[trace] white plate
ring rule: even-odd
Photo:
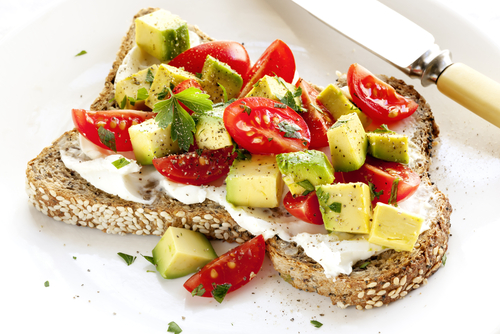
[[[125,333],[165,333],[169,322],[174,321],[187,333],[253,333],[257,330],[278,333],[303,333],[317,331],[343,333],[415,333],[424,331],[457,333],[470,332],[492,333],[500,329],[497,303],[500,299],[496,278],[500,277],[498,237],[500,233],[500,216],[497,210],[500,200],[500,131],[439,94],[435,87],[422,88],[417,81],[411,81],[431,104],[441,129],[441,144],[436,150],[432,173],[441,190],[448,194],[454,208],[450,246],[446,266],[429,279],[429,284],[390,306],[363,312],[351,308],[344,310],[331,306],[328,298],[296,290],[280,279],[267,260],[258,278],[238,292],[228,295],[222,305],[208,299],[192,298],[182,288],[183,279],[168,281],[148,271],[154,268],[140,257],[129,267],[115,253],[149,254],[157,241],[157,237],[107,235],[97,230],[66,225],[48,218],[28,205],[24,185],[26,163],[71,126],[70,108],[87,108],[99,92],[121,41],[136,11],[145,3],[117,1],[63,2],[2,42],[0,58],[1,88],[3,95],[1,137],[5,160],[1,167],[2,232],[0,238],[2,254],[1,299],[4,306],[0,328],[21,333],[46,329],[54,333],[102,332],[106,330]],[[299,72],[306,79],[324,86],[335,79],[335,70],[346,71],[350,63],[359,62],[374,72],[397,76],[409,82],[401,73],[303,13],[287,0],[255,1],[220,1],[190,1],[188,6],[180,1],[151,1],[146,5],[159,6],[171,10],[217,39],[228,39],[244,42],[253,60],[277,37],[286,41],[294,51]],[[500,81],[500,51],[462,19],[432,2],[395,1],[384,1],[434,34],[439,45],[452,50],[456,61],[464,62]],[[314,318],[325,325],[319,331],[309,323]],[[80,50],[86,50],[88,55],[74,57]],[[50,281],[50,287],[44,287],[44,281]],[[336,13],[332,15],[348,15],[352,13]]]

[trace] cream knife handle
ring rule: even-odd
[[[437,86],[440,92],[478,115],[496,126],[500,128],[500,84],[471,68],[461,63],[453,63],[444,70],[440,75],[437,81]]]

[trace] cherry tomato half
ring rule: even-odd
[[[295,73],[296,66],[295,65],[295,60],[292,52],[288,46],[281,40],[277,39],[268,47],[247,74],[247,79],[244,83],[243,88],[239,96],[242,97],[246,96],[253,87],[256,82],[266,75],[273,76],[277,75],[287,82],[292,83]]]
[[[393,87],[377,78],[370,72],[359,64],[352,64],[349,69],[347,75],[347,81],[350,93],[355,104],[365,113],[371,118],[386,122],[391,122],[405,118],[413,114],[419,106],[415,101],[406,98],[397,93]]]
[[[399,202],[411,196],[417,189],[420,183],[420,179],[419,175],[408,167],[400,163],[383,161],[369,156],[368,155],[365,164],[358,170],[350,172],[344,172],[343,175],[346,182],[363,182],[369,185],[369,183],[373,184],[373,191],[376,195],[372,203],[374,205],[379,202],[388,204],[391,196],[391,191],[394,181],[399,178],[396,201]]]
[[[323,219],[320,210],[319,202],[315,190],[305,196],[293,196],[291,192],[288,192],[285,196],[283,200],[283,204],[287,211],[294,216],[308,223],[319,225],[323,225]]]
[[[155,113],[149,112],[130,110],[91,111],[87,111],[82,109],[73,109],[72,114],[73,122],[78,131],[90,141],[100,147],[109,150],[111,149],[102,143],[98,134],[98,130],[101,126],[110,131],[114,134],[116,147],[117,151],[132,151],[132,143],[131,145],[128,129],[131,125],[139,124],[148,119],[156,116]]]
[[[318,93],[315,88],[303,79],[299,79],[296,86],[302,88],[302,93],[301,97],[303,106],[307,109],[307,112],[302,113],[301,115],[307,124],[311,134],[311,139],[310,148],[314,149],[328,146],[327,130],[335,123],[335,119],[333,117],[323,104],[316,100]]]
[[[203,43],[191,48],[183,52],[169,62],[169,65],[176,67],[182,67],[187,71],[193,73],[201,73],[206,57],[209,55],[229,65],[234,70],[239,73],[242,77],[244,79],[250,69],[250,59],[246,50],[241,44],[233,41],[211,41],[213,42]]]
[[[184,286],[190,293],[202,284],[205,291],[202,297],[212,297],[211,292],[214,288],[214,285],[232,284],[228,292],[234,291],[251,281],[261,269],[265,256],[265,242],[263,236],[260,235],[231,250],[209,263],[185,282]]]
[[[272,100],[260,97],[250,97],[235,101],[225,108],[223,119],[225,127],[230,135],[239,146],[255,154],[277,154],[303,150],[308,148],[311,138],[309,130],[306,123],[299,114],[287,106]]]
[[[168,179],[174,182],[192,185],[204,185],[216,180],[224,176],[229,172],[229,168],[234,160],[236,155],[233,151],[233,146],[229,146],[224,148],[216,150],[203,150],[200,155],[198,152],[190,152],[182,154],[153,159],[153,164],[158,171]]]

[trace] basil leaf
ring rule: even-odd
[[[169,332],[173,333],[178,334],[182,332],[182,329],[173,321],[169,323],[168,326],[167,332]]]
[[[232,285],[228,283],[226,283],[219,285],[215,285],[215,283],[212,284],[215,286],[213,290],[211,292],[212,295],[217,302],[222,303],[228,291],[231,287]]]
[[[116,146],[116,142],[114,133],[106,129],[102,126],[100,126],[98,130],[98,134],[101,142],[103,144],[110,149],[115,152],[117,152]]]
[[[137,259],[135,258],[137,257],[133,256],[119,252],[120,253],[117,253],[127,264],[129,266]]]
[[[87,51],[83,50],[81,51],[77,54],[74,56],[76,57],[87,54]]]
[[[299,131],[302,130],[299,126],[293,123],[291,123],[287,121],[283,121],[278,124],[278,129],[283,132],[284,132],[284,137],[289,138],[293,138],[300,139],[303,137],[302,136]]]
[[[203,296],[206,291],[203,286],[203,284],[201,284],[195,288],[191,293],[193,297],[196,296]]]
[[[130,162],[130,161],[123,157],[112,162],[113,165],[118,169],[120,169],[125,166],[131,163]]]
[[[319,328],[323,326],[323,324],[315,320],[312,320],[310,321],[313,326],[317,328]]]
[[[329,208],[333,211],[337,213],[341,213],[342,205],[340,202],[333,202],[333,203],[329,205]]]

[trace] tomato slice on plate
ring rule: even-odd
[[[301,115],[307,124],[311,134],[311,139],[310,148],[320,148],[328,146],[327,130],[335,123],[335,119],[333,117],[323,104],[316,100],[319,93],[309,83],[302,79],[299,79],[296,86],[302,88],[302,93],[301,97],[303,106],[306,108],[307,112],[302,113]]]
[[[239,73],[244,80],[250,68],[250,59],[246,50],[242,44],[232,41],[214,41],[212,42],[204,43],[186,50],[174,58],[174,59],[167,64],[175,67],[182,67],[187,71],[193,73],[201,73],[206,57],[209,55],[229,65],[234,70]]]
[[[82,109],[73,109],[72,114],[73,122],[78,131],[90,141],[96,145],[107,150],[112,150],[102,142],[97,131],[101,126],[105,129],[111,131],[114,135],[116,147],[116,151],[132,151],[132,147],[128,130],[130,126],[141,123],[147,119],[155,117],[155,113],[149,112],[130,110],[91,111],[87,111]]]
[[[311,138],[309,130],[306,123],[301,116],[289,107],[285,105],[269,99],[260,97],[250,97],[235,101],[225,108],[223,119],[224,124],[229,134],[239,146],[254,154],[277,154],[297,151],[301,151],[308,148]]]
[[[240,97],[247,95],[257,81],[266,75],[273,76],[277,75],[287,82],[292,83],[295,73],[295,69],[296,69],[294,56],[290,48],[281,40],[277,39],[268,47],[247,74],[247,79],[244,83]]]
[[[377,78],[370,72],[359,64],[352,64],[349,68],[347,75],[347,81],[350,93],[355,104],[365,113],[371,118],[384,122],[391,122],[406,118],[414,113],[419,106],[415,101],[406,98],[397,93],[393,87]]]
[[[229,172],[229,168],[234,160],[236,155],[233,151],[233,146],[229,146],[224,148],[216,150],[203,150],[201,153],[197,152],[190,152],[182,154],[153,159],[153,164],[158,171],[168,179],[174,182],[192,185],[204,185],[216,180],[225,175]]]
[[[405,165],[399,163],[383,161],[369,156],[368,155],[365,164],[359,169],[355,171],[342,173],[346,182],[363,182],[369,185],[373,183],[372,190],[375,196],[372,202],[373,206],[378,202],[389,204],[391,197],[391,190],[396,179],[399,179],[397,190],[396,202],[399,202],[411,196],[417,189],[420,183],[420,178],[418,174]]]
[[[215,286],[225,284],[231,284],[228,293],[234,291],[251,281],[261,269],[265,256],[265,242],[263,236],[260,235],[231,250],[209,263],[185,282],[184,287],[190,292],[202,285],[205,290],[203,297],[212,297],[211,293]]]
[[[287,211],[294,216],[308,223],[319,225],[323,225],[323,219],[321,213],[318,199],[315,191],[314,191],[304,196],[293,196],[291,192],[288,192],[285,196],[283,200],[283,204]]]

